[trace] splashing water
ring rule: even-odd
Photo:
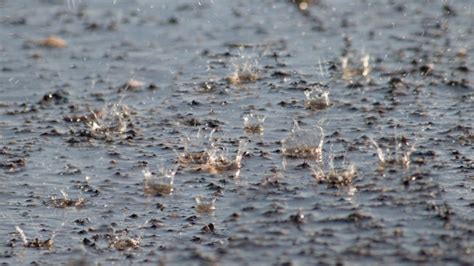
[[[311,110],[321,110],[326,108],[329,107],[330,103],[329,98],[329,91],[323,90],[322,86],[317,87],[310,90],[305,90],[304,92],[306,99],[304,103],[305,108]]]
[[[349,65],[350,61],[349,57],[345,56],[341,58],[342,76],[343,79],[352,83],[354,79],[361,78],[365,79],[367,82],[370,81],[370,74],[371,70],[370,63],[370,56],[369,54],[365,54],[365,55],[361,57],[360,62],[361,62],[361,66],[360,67],[354,66],[356,67],[352,66]]]
[[[380,146],[373,138],[368,138],[373,147],[375,147],[377,155],[379,162],[378,170],[381,171],[385,170],[385,168],[389,167],[400,166],[406,169],[410,168],[411,160],[410,158],[412,153],[416,150],[415,145],[416,145],[416,141],[410,146],[406,145],[404,146],[400,143],[395,143],[394,149],[390,149],[388,148],[384,151]]]
[[[172,195],[174,188],[173,186],[174,182],[174,178],[177,171],[177,166],[174,165],[169,168],[165,168],[162,162],[162,164],[157,175],[144,168],[142,172],[145,178],[144,187],[144,193],[149,195],[156,196],[163,196]]]
[[[241,55],[237,60],[233,60],[232,64],[234,69],[232,73],[227,79],[228,83],[232,85],[239,85],[254,82],[260,79],[259,71],[257,65],[258,67],[258,60],[253,57],[255,56],[249,56]]]
[[[244,131],[250,134],[256,134],[263,135],[264,131],[263,123],[264,123],[266,117],[262,115],[258,115],[251,113],[243,116],[244,124]]]
[[[200,214],[209,214],[213,213],[216,209],[215,204],[216,199],[215,198],[211,199],[207,199],[201,196],[199,196],[195,198],[196,204],[196,211]]]
[[[282,152],[283,156],[293,158],[313,158],[317,160],[321,160],[322,156],[322,150],[324,139],[324,131],[322,127],[317,126],[318,132],[313,129],[301,129],[296,121],[294,127],[289,135],[282,142]]]

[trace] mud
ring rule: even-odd
[[[49,264],[91,265],[102,264],[199,265],[418,264],[471,264],[474,257],[474,128],[473,52],[474,7],[472,1],[375,1],[369,0],[269,1],[37,0],[0,0],[0,208],[0,260],[4,265]],[[162,173],[173,173],[172,182],[162,183]],[[286,149],[290,138],[293,152]],[[304,156],[307,148],[314,156]]]

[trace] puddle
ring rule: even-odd
[[[39,264],[93,264],[225,265],[230,263],[286,265],[329,264],[471,264],[474,247],[470,236],[474,228],[474,181],[473,168],[474,140],[473,17],[470,1],[284,1],[152,1],[47,0],[41,1],[0,0],[0,149],[0,245],[0,262],[10,265]]]

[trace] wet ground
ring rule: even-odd
[[[474,46],[474,4],[470,1],[362,1],[256,1],[50,0],[36,1],[0,0],[0,180],[0,259],[5,265],[32,264],[151,264],[222,265],[391,264],[472,264],[474,257],[474,79],[472,75]],[[149,184],[160,181],[160,164],[174,177],[174,183],[154,187]],[[265,117],[263,124],[243,124],[250,114]],[[196,203],[196,196],[215,201],[215,206]]]

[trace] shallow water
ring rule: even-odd
[[[417,264],[471,263],[473,258],[474,186],[473,162],[474,120],[473,59],[474,6],[469,0],[450,1],[446,7],[443,1],[321,1],[309,6],[309,14],[298,10],[290,1],[154,1],[150,0],[118,1],[24,1],[0,0],[0,129],[0,203],[0,261],[13,265],[30,263],[143,264],[336,264],[400,263]],[[212,134],[231,158],[245,142],[241,169],[216,173],[180,166],[174,178],[173,195],[153,197],[144,193],[144,167],[158,174],[160,164],[173,169],[185,147],[184,136],[196,139],[197,131],[205,139]],[[282,158],[281,143],[293,130],[295,120],[302,130],[324,128],[323,158]],[[68,121],[114,104],[128,105],[123,131],[89,134],[87,125]],[[332,160],[337,169],[354,165],[358,172],[350,186],[315,181],[311,167],[319,166],[327,173]],[[409,166],[387,162],[382,171],[372,139],[385,151],[401,144],[398,153],[409,152]],[[305,108],[305,92],[315,87],[328,91],[330,104],[314,111]],[[243,117],[250,113],[265,116],[263,135],[245,132]],[[21,227],[29,241],[54,239],[52,249],[24,247],[15,226]],[[51,202],[52,197],[63,199],[62,190],[71,199],[85,198],[85,206],[60,208]],[[56,35],[68,42],[64,49],[40,47],[35,41]],[[249,70],[256,78],[242,84],[229,84],[228,79],[239,69]],[[216,200],[214,213],[196,212],[197,196]],[[122,249],[118,239],[138,240],[140,246]],[[146,83],[142,88],[123,88],[130,78]],[[369,54],[369,73],[363,73],[361,58]],[[348,57],[351,70],[342,68],[341,57]],[[205,140],[194,150],[211,149]]]

